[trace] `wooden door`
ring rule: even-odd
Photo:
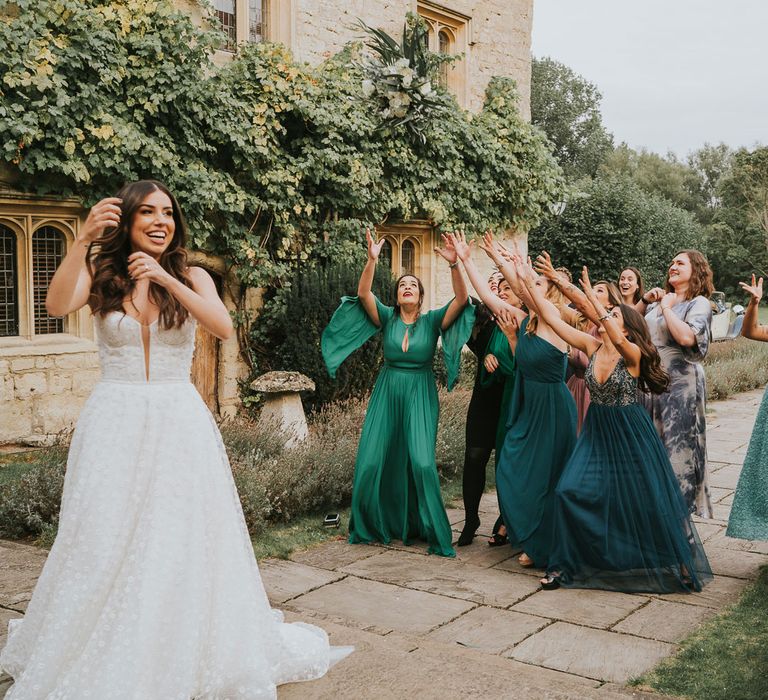
[[[196,332],[195,347],[192,363],[191,374],[192,381],[211,412],[217,417],[219,413],[218,390],[218,377],[220,350],[220,341],[214,336],[198,325]],[[214,280],[218,291],[221,297],[222,283],[221,277],[212,271],[208,270]]]

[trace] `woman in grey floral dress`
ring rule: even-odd
[[[669,267],[665,288],[666,293],[659,302],[648,306],[646,318],[653,342],[657,348],[664,368],[670,376],[669,391],[663,394],[646,397],[646,403],[655,426],[666,448],[686,502],[691,512],[706,518],[713,517],[708,485],[705,408],[706,396],[705,374],[701,363],[707,353],[711,337],[712,308],[708,297],[713,293],[712,271],[705,257],[697,250],[684,250],[677,254]]]

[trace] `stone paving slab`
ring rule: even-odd
[[[648,604],[638,609],[616,625],[610,628],[614,631],[660,641],[675,643],[682,641],[686,636],[695,630],[705,621],[715,615],[716,611],[710,608],[688,605],[662,600],[651,600]]]
[[[566,589],[562,588],[555,591],[540,591],[513,606],[511,610],[603,629],[609,628],[648,602],[648,599],[638,595],[586,589]]]
[[[474,540],[472,544],[464,547],[456,547],[456,557],[457,561],[475,566],[486,568],[494,567],[504,561],[509,559],[515,554],[515,550],[508,546],[494,547],[487,546],[487,538],[478,538]]]
[[[710,521],[703,521],[699,520],[695,522],[695,526],[702,542],[706,542],[720,533],[724,531],[725,527],[723,524],[717,523]]]
[[[736,488],[741,470],[741,464],[743,460],[741,457],[734,457],[738,462],[727,465],[710,474],[709,482],[712,487],[734,490]]]
[[[756,578],[760,567],[768,564],[768,555],[708,545],[705,550],[713,572],[717,575],[739,578],[752,579]]]
[[[711,546],[742,551],[748,551],[768,555],[768,541],[751,541],[728,537],[725,528],[722,528],[708,541]]]
[[[455,644],[489,654],[500,654],[551,623],[547,619],[489,607],[479,607],[430,633],[429,639]]]
[[[278,688],[278,700],[307,700],[389,698],[400,700],[405,697],[454,700],[473,698],[531,698],[550,700],[639,700],[648,696],[642,692],[617,686],[601,686],[596,680],[521,663],[511,659],[484,654],[456,645],[448,645],[428,639],[407,637],[396,633],[382,636],[332,623],[323,622],[333,644],[355,645],[355,652],[337,665],[324,677],[314,682],[285,685]],[[290,621],[307,618],[289,612],[286,617]],[[652,700],[665,700],[665,696],[654,695]]]
[[[286,560],[269,559],[260,563],[259,568],[264,586],[272,605],[278,604],[343,578],[343,574],[332,573],[322,569]]]
[[[513,658],[531,664],[596,679],[623,683],[645,672],[674,651],[675,647],[667,643],[569,624],[564,622],[556,622],[521,643],[508,653]]]
[[[458,598],[489,606],[507,607],[516,603],[539,589],[538,583],[531,578],[472,566],[444,558],[430,556],[425,559],[417,555],[394,551],[389,551],[347,566],[342,571],[361,578],[372,579],[454,598]]]
[[[702,606],[717,609],[723,608],[736,602],[745,588],[749,584],[748,580],[716,575],[700,592],[690,593],[662,594],[654,595],[653,597],[669,601],[678,602],[690,605]]]
[[[360,559],[377,554],[381,551],[380,547],[362,544],[351,546],[347,543],[346,538],[338,540],[333,540],[308,549],[292,553],[289,558],[295,562],[329,570],[334,570],[340,568]]]
[[[413,634],[425,634],[439,626],[448,622],[477,606],[473,603],[379,582],[360,579],[353,576],[348,576],[343,579],[289,601],[290,608],[296,610],[308,609],[318,612],[334,621],[352,623],[364,629],[370,629],[385,634],[393,630]]]
[[[47,557],[47,551],[19,543],[0,540],[0,606],[24,611],[33,591],[35,584]]]

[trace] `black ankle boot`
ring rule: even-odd
[[[467,518],[464,526],[457,542],[457,546],[466,546],[471,544],[475,536],[475,534],[480,524],[479,518],[475,517],[473,518]]]

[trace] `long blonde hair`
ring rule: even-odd
[[[562,310],[568,305],[568,300],[558,286],[550,280],[546,280],[549,285],[545,294],[545,298],[557,307],[558,311],[562,314]],[[529,318],[526,328],[526,334],[535,334],[538,326],[538,316],[531,311],[529,314]]]

